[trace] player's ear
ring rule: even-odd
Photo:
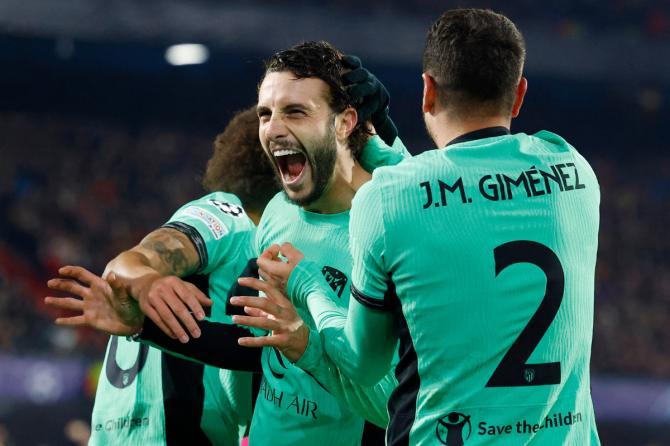
[[[354,129],[358,121],[358,117],[356,109],[350,106],[336,116],[335,125],[335,130],[336,136],[338,140],[345,140],[351,133]]]
[[[435,108],[435,104],[437,95],[437,85],[433,77],[426,73],[422,73],[423,85],[422,110],[423,113],[433,113]]]
[[[528,83],[526,78],[522,76],[517,87],[515,95],[515,99],[514,104],[512,108],[511,117],[515,118],[519,115],[523,102],[525,95],[527,91]]]

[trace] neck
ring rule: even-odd
[[[262,212],[263,211],[245,209],[247,210],[245,210],[249,218],[253,221],[255,225],[259,224]]]
[[[451,141],[456,138],[467,133],[485,128],[502,126],[509,129],[511,124],[511,117],[500,116],[488,117],[469,117],[465,119],[459,119],[449,115],[444,111],[435,117],[435,128],[431,130],[431,135],[438,148],[443,148]]]
[[[351,162],[343,163],[338,162],[329,185],[327,189],[321,197],[310,205],[304,207],[307,211],[326,214],[332,214],[346,211],[351,208],[351,203],[356,192],[361,186],[371,179],[371,174],[364,170],[358,162],[352,159]]]

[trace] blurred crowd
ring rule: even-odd
[[[108,260],[119,252],[136,244],[144,234],[165,222],[179,205],[200,195],[199,176],[204,170],[214,136],[175,131],[151,124],[136,128],[126,125],[79,118],[71,120],[43,115],[3,114],[0,118],[0,154],[0,273],[0,350],[22,352],[49,349],[56,351],[76,349],[98,354],[105,338],[76,331],[76,339],[72,339],[72,330],[53,327],[52,314],[42,303],[42,297],[49,294],[44,282],[57,274],[58,267],[68,264],[81,265],[100,274]]]
[[[642,34],[651,37],[670,37],[670,3],[662,0],[613,0],[605,2],[590,0],[554,0],[542,2],[540,7],[534,0],[519,0],[512,2],[504,0],[461,0],[457,2],[437,2],[433,0],[379,0],[362,3],[355,0],[322,0],[318,2],[320,7],[328,6],[345,11],[356,11],[360,14],[374,14],[397,13],[405,15],[428,15],[436,17],[448,8],[455,7],[466,7],[489,8],[503,13],[521,22],[528,21],[539,21],[555,25],[554,29],[563,35],[574,36],[594,30],[604,31],[611,30]],[[300,4],[309,7],[316,3],[312,0],[299,0]],[[281,3],[295,5],[296,0],[281,0]]]
[[[100,274],[105,263],[121,250],[137,243],[142,235],[164,222],[179,205],[202,194],[199,182],[215,136],[151,125],[133,128],[125,124],[93,119],[55,118],[46,115],[13,113],[0,115],[0,154],[0,211],[0,351],[24,354],[30,351],[85,354],[99,358],[106,338],[88,332],[57,328],[51,322],[53,315],[40,302],[47,293],[44,283],[64,264],[80,264]],[[670,378],[670,358],[667,354],[670,332],[667,328],[670,316],[670,240],[664,232],[670,225],[670,160],[666,155],[640,156],[631,160],[601,155],[591,157],[586,153],[599,176],[602,191],[600,244],[596,286],[596,311],[592,369],[598,374]]]

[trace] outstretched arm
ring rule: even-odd
[[[51,279],[48,284],[51,289],[68,293],[79,297],[45,297],[45,303],[51,307],[77,312],[75,316],[57,318],[56,323],[60,325],[73,326],[87,326],[114,335],[134,335],[139,340],[170,354],[221,368],[246,371],[260,372],[260,350],[245,349],[238,344],[238,337],[252,336],[247,329],[233,325],[206,321],[198,321],[198,329],[202,332],[202,336],[187,343],[181,343],[168,336],[154,323],[142,314],[136,301],[129,296],[116,282],[115,273],[110,273],[106,280],[80,267],[66,266],[58,271],[64,278]]]
[[[204,306],[212,305],[212,301],[193,285],[177,278],[190,275],[201,268],[201,259],[197,248],[188,236],[176,229],[164,227],[151,232],[136,246],[129,250],[123,252],[109,262],[103,274],[104,278],[113,273],[117,279],[117,285],[137,301],[142,312],[167,334],[186,343],[190,335],[195,338],[200,337],[200,330],[196,322],[205,318]]]

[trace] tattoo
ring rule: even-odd
[[[165,273],[180,276],[188,275],[196,271],[200,265],[200,260],[194,246],[190,240],[183,234],[176,230],[168,228],[162,228],[152,232],[140,242],[140,246],[155,253],[162,265]]]

